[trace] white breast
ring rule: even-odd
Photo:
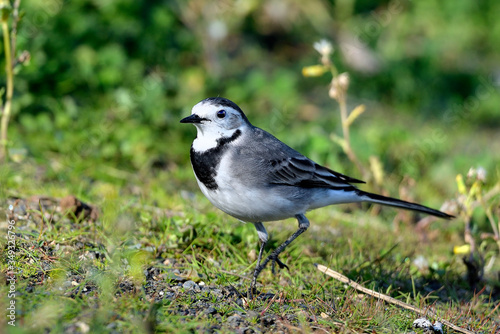
[[[205,196],[209,199],[212,204],[224,212],[238,219],[248,222],[262,222],[279,220],[292,217],[299,213],[304,213],[308,207],[304,206],[298,206],[293,201],[283,197],[283,194],[273,190],[273,188],[268,188],[264,189],[253,187],[237,180],[233,177],[231,172],[230,155],[228,154],[223,157],[219,166],[217,175],[215,178],[218,188],[215,190],[208,190],[203,183],[197,180],[201,190]]]

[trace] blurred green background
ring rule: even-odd
[[[466,173],[470,166],[484,166],[491,176],[497,173],[500,160],[500,19],[500,2],[493,0],[478,1],[432,0],[357,1],[351,0],[229,1],[37,0],[23,0],[21,6],[25,12],[18,34],[18,50],[29,50],[31,61],[17,71],[15,82],[14,112],[9,129],[11,155],[20,162],[32,160],[45,167],[44,178],[64,181],[105,179],[111,182],[126,183],[128,172],[145,175],[160,170],[189,170],[188,151],[196,130],[178,123],[199,100],[213,95],[227,97],[241,106],[253,124],[268,130],[293,147],[321,163],[355,177],[359,176],[340,148],[330,140],[330,133],[342,134],[338,106],[328,95],[329,75],[312,78],[302,76],[301,69],[319,62],[319,55],[311,45],[319,39],[331,40],[335,49],[333,60],[339,70],[349,72],[351,80],[348,96],[349,110],[362,103],[368,108],[350,129],[354,150],[366,166],[370,156],[378,156],[387,174],[399,183],[405,175],[418,180],[420,192],[440,197],[453,194],[456,189],[454,178],[457,173]],[[194,182],[191,174],[180,173],[182,179]]]
[[[18,54],[27,49],[31,59],[16,68],[12,119],[9,126],[9,163],[0,164],[0,208],[7,214],[8,203],[35,202],[42,219],[27,215],[16,222],[19,273],[18,319],[29,328],[60,328],[73,333],[71,324],[90,324],[92,332],[139,328],[153,313],[149,298],[162,289],[170,289],[172,268],[204,273],[207,285],[230,283],[249,273],[259,241],[252,224],[236,224],[234,219],[216,210],[199,192],[189,161],[189,147],[196,134],[194,126],[178,123],[198,101],[211,96],[222,96],[232,100],[244,110],[250,121],[321,164],[348,175],[369,181],[361,188],[438,208],[457,214],[457,219],[446,221],[421,220],[417,227],[399,229],[399,223],[414,224],[418,217],[404,212],[346,205],[322,209],[308,215],[313,223],[306,237],[293,244],[287,261],[295,268],[283,276],[292,283],[271,279],[269,270],[261,276],[263,284],[287,291],[294,301],[306,297],[326,301],[324,291],[332,291],[337,305],[338,295],[311,264],[324,262],[358,280],[416,305],[435,304],[436,299],[458,301],[459,312],[445,304],[439,314],[451,314],[468,328],[492,333],[482,325],[484,318],[498,319],[498,278],[500,161],[500,0],[417,0],[368,1],[364,0],[189,0],[21,0],[22,17],[17,36]],[[312,45],[322,39],[330,40],[335,50],[331,58],[340,73],[349,72],[348,110],[364,104],[367,110],[350,126],[352,148],[366,171],[364,176],[334,139],[343,135],[338,103],[328,95],[331,76],[303,77],[302,68],[320,63],[320,55]],[[348,311],[332,321],[349,325],[344,329],[331,324],[332,331],[372,332],[397,318],[395,331],[411,331],[410,317],[391,314],[383,304],[343,296]],[[100,209],[97,221],[67,216],[58,219],[56,207],[41,208],[41,199],[60,198],[71,195]],[[186,326],[169,312],[187,303],[180,299],[162,305],[158,322],[164,329]],[[293,232],[295,223],[270,226],[272,249]],[[479,272],[484,268],[488,290],[473,290],[480,277],[465,282],[465,275]],[[0,41],[0,88],[5,86],[5,52]],[[148,288],[155,277],[144,273],[147,265],[162,273],[154,291]],[[122,294],[121,283],[132,281],[145,288]],[[475,267],[463,265],[462,256],[471,253],[481,259]],[[486,181],[476,175],[465,177],[471,167],[484,167]],[[236,272],[236,277],[221,275],[221,268]],[[87,293],[76,292],[84,283],[92,287]],[[469,223],[471,238],[464,237],[465,223]],[[363,303],[369,304],[369,313],[360,313]],[[232,315],[232,308],[223,311],[219,310],[224,317]],[[457,188],[457,174],[465,176]],[[382,173],[382,183],[373,181]],[[435,290],[440,297],[428,297]],[[477,249],[469,247],[476,239]]]

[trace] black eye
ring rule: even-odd
[[[217,115],[217,117],[222,119],[223,118],[227,115],[226,114],[225,110],[219,110],[216,115]]]

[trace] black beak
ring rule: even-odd
[[[198,115],[194,114],[193,114],[189,116],[184,118],[179,122],[182,123],[200,123],[205,120],[209,120],[208,119],[199,117]]]

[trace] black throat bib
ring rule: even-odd
[[[191,145],[190,156],[193,169],[196,176],[209,190],[216,190],[218,186],[215,180],[217,173],[217,168],[219,165],[222,157],[228,147],[228,144],[241,136],[241,131],[237,130],[231,137],[225,137],[218,139],[216,147],[210,149],[204,152],[196,152]]]

